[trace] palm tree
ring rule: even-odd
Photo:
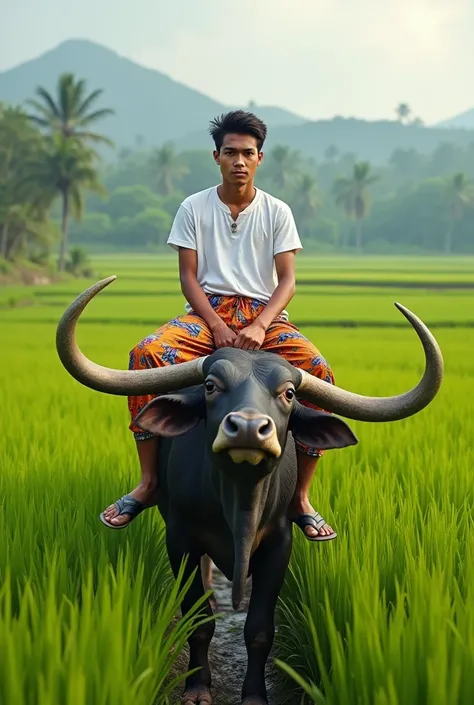
[[[36,93],[40,100],[27,100],[28,104],[38,113],[29,116],[34,123],[53,132],[58,132],[65,138],[73,137],[83,142],[90,141],[97,143],[103,143],[113,147],[113,142],[103,135],[90,131],[90,126],[99,120],[115,113],[111,108],[93,109],[94,104],[102,94],[104,90],[98,89],[87,95],[86,90],[86,82],[82,79],[76,80],[73,73],[64,73],[59,76],[57,87],[57,94],[55,99],[44,87],[37,87]]]
[[[14,260],[17,255],[25,255],[25,251],[30,251],[43,247],[51,241],[51,237],[54,227],[43,208],[28,204],[10,206],[4,218],[2,234],[2,256],[8,260]]]
[[[403,123],[404,120],[408,119],[408,118],[411,113],[411,109],[407,103],[400,103],[396,108],[396,112],[398,121],[402,123]]]
[[[310,174],[302,174],[296,187],[295,204],[295,208],[298,218],[302,225],[302,231],[306,230],[315,216],[320,205],[320,201],[316,181]]]
[[[175,187],[175,183],[189,172],[188,168],[182,161],[175,151],[172,143],[166,143],[164,146],[153,151],[149,163],[152,177],[155,181],[158,192],[165,197],[170,196],[173,192]]]
[[[3,206],[1,215],[2,223],[2,227],[0,247],[0,257],[7,259],[12,249],[11,244],[9,247],[9,242],[11,243],[14,238],[10,237],[11,229],[18,224],[22,228],[27,219],[26,208],[24,205],[16,204],[11,204],[5,203]]]
[[[299,154],[291,150],[288,146],[277,144],[272,149],[269,156],[269,167],[272,171],[272,180],[279,189],[284,189],[290,177],[294,174],[298,167],[299,161]]]
[[[34,222],[43,223],[44,219],[44,213],[34,208],[27,198],[22,198],[19,192],[18,181],[24,173],[26,163],[44,147],[44,138],[31,123],[26,115],[21,109],[4,106],[0,104],[0,257],[9,258],[12,253],[19,250],[18,246],[22,241],[31,240],[34,235]]]
[[[359,254],[362,249],[362,224],[369,212],[370,203],[368,194],[367,187],[378,179],[378,177],[370,174],[371,168],[370,163],[366,162],[360,162],[354,164],[352,176],[348,178],[344,177],[337,178],[333,186],[333,192],[335,199],[337,205],[343,209],[347,217],[355,222],[356,233],[356,248]]]
[[[38,155],[26,165],[25,175],[21,183],[21,187],[28,187],[34,193],[33,200],[49,207],[59,194],[62,201],[61,240],[59,262],[58,267],[60,272],[64,272],[68,246],[68,235],[70,214],[77,220],[81,219],[84,207],[83,191],[86,189],[100,193],[104,193],[103,187],[99,184],[97,172],[94,163],[95,154],[92,150],[84,148],[81,144],[58,133],[50,139],[44,152]]]
[[[328,146],[324,152],[324,157],[327,162],[333,162],[339,155],[339,150],[337,146],[333,144],[332,144]]]
[[[447,206],[447,210],[449,223],[445,237],[444,249],[446,254],[450,254],[452,250],[452,245],[456,224],[462,217],[466,208],[470,205],[474,204],[474,185],[463,172],[458,172],[446,180],[445,185],[445,199]]]

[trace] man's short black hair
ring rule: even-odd
[[[249,135],[255,138],[257,142],[258,151],[260,152],[263,146],[267,133],[267,127],[264,122],[257,117],[252,113],[241,110],[236,110],[222,115],[214,119],[210,123],[210,127],[209,131],[214,141],[217,152],[220,152],[224,139],[225,135],[233,133],[236,134]]]

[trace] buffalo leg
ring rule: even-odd
[[[263,542],[252,559],[252,590],[244,633],[248,657],[248,665],[242,691],[242,702],[246,705],[263,705],[267,703],[267,694],[265,680],[265,668],[273,643],[275,628],[275,610],[277,601],[284,579],[291,553],[292,540],[291,527],[288,523],[278,533],[274,534]]]
[[[204,590],[206,592],[213,589],[212,583],[213,577],[213,563],[208,555],[204,555],[201,559],[201,571]],[[211,607],[214,612],[216,611],[218,607],[214,592],[209,599]]]
[[[214,619],[195,629],[188,641],[190,653],[189,670],[200,669],[189,676],[186,682],[184,703],[199,703],[203,705],[210,705],[211,701],[210,692],[211,676],[208,658],[208,649],[214,633],[215,627]],[[197,571],[190,588],[184,598],[181,607],[183,617],[187,614],[198,600],[204,596],[204,590],[200,566],[201,554],[187,537],[177,531],[175,532],[167,531],[167,549],[170,562],[174,575],[177,575],[184,557],[188,556],[184,577],[185,582],[196,569]],[[202,607],[208,617],[214,615],[208,599]],[[183,531],[182,526],[179,531]]]

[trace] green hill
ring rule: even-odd
[[[115,110],[117,114],[101,122],[100,129],[114,140],[118,148],[134,146],[138,140],[144,149],[173,140],[180,149],[210,148],[211,144],[207,131],[208,123],[211,118],[231,108],[154,70],[143,67],[111,50],[86,40],[69,40],[38,57],[14,68],[0,73],[0,101],[21,105],[28,97],[32,97],[38,84],[54,91],[59,73],[70,71],[87,80],[89,89],[101,88],[105,89],[102,104]],[[251,107],[270,126],[267,148],[279,142],[290,146],[313,158],[321,159],[328,146],[335,145],[341,154],[351,152],[361,159],[366,159],[376,164],[385,163],[395,149],[413,149],[425,154],[433,152],[440,144],[448,142],[464,147],[474,142],[474,131],[456,127],[456,120],[468,120],[469,112],[450,121],[451,130],[444,126],[426,127],[403,125],[393,121],[370,122],[357,119],[337,117],[331,120],[311,121],[276,106],[255,106]]]
[[[451,118],[440,123],[439,124],[440,127],[457,128],[474,129],[474,109],[471,109]]]
[[[423,154],[431,154],[440,144],[449,142],[463,148],[474,142],[474,130],[435,128],[419,126],[403,125],[394,121],[383,121],[371,122],[357,119],[337,117],[331,120],[314,121],[292,126],[279,125],[271,128],[265,148],[269,149],[277,143],[285,144],[307,156],[319,160],[323,159],[325,150],[332,145],[336,146],[340,153],[353,153],[358,159],[371,161],[376,164],[385,164],[395,149],[414,149]],[[205,131],[194,131],[176,142],[179,149],[205,148],[209,144]]]
[[[283,126],[272,129],[268,145],[278,142],[284,143],[312,157],[320,159],[328,145],[336,145],[341,153],[352,152],[359,159],[368,160],[374,163],[385,163],[395,149],[414,149],[423,154],[431,154],[440,144],[449,142],[463,148],[474,142],[474,130],[436,128],[419,126],[403,125],[394,121],[377,121],[371,122],[348,118],[336,118],[332,120],[313,122],[290,128]]]
[[[209,119],[230,108],[180,83],[157,71],[143,67],[111,50],[86,40],[69,40],[38,57],[14,68],[0,73],[0,101],[19,105],[32,96],[38,84],[54,91],[59,73],[72,72],[85,79],[90,89],[105,88],[102,105],[114,108],[116,115],[101,122],[101,131],[108,134],[116,143],[118,147],[132,146],[139,137],[144,146],[155,146],[171,139],[176,139],[197,129],[206,134]],[[277,107],[256,107],[259,115],[271,125],[301,124],[305,119]]]

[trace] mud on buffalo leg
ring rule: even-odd
[[[242,690],[242,702],[246,704],[261,702],[267,704],[267,695],[265,681],[265,666],[272,647],[275,632],[274,619],[277,600],[283,583],[291,552],[292,541],[291,526],[288,522],[275,533],[268,537],[260,546],[252,559],[252,590],[248,614],[244,631],[248,657],[248,666]]]
[[[184,532],[182,525],[172,529],[168,523],[166,538],[167,549],[170,562],[174,575],[177,575],[184,557],[188,556],[184,577],[185,582],[197,568],[194,579],[189,590],[183,600],[181,607],[183,617],[204,594],[204,590],[200,566],[201,562],[201,555],[189,536]],[[211,676],[208,658],[208,651],[215,629],[215,624],[212,620],[197,628],[188,640],[190,652],[189,670],[199,668],[197,672],[188,677],[186,681],[186,693],[197,692],[211,687]],[[208,599],[202,607],[208,617],[214,615]],[[205,699],[193,700],[191,695],[188,702],[207,703],[212,701]]]

